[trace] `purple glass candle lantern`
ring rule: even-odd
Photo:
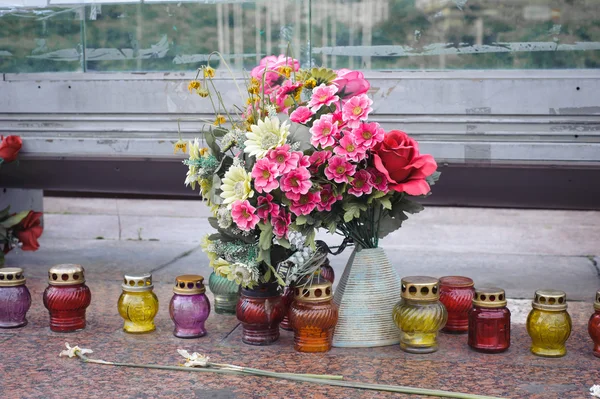
[[[2,268],[0,271],[0,328],[13,328],[27,325],[26,314],[30,307],[31,303],[31,297],[28,289],[25,284],[26,280],[22,268]]]
[[[206,335],[205,322],[210,314],[210,303],[205,293],[206,290],[203,284],[204,277],[197,275],[183,275],[177,277],[175,285],[173,289],[174,294],[170,302],[169,310],[171,318],[175,325],[173,334],[177,337],[182,338],[197,338]]]

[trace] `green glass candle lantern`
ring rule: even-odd
[[[532,305],[533,308],[528,317],[526,326],[529,334],[532,340],[531,352],[536,355],[546,357],[561,357],[567,354],[565,344],[571,333],[572,325],[571,318],[567,311],[567,301],[565,292],[553,290],[537,290]]]
[[[402,350],[411,353],[431,353],[437,351],[438,347],[437,339],[438,333],[445,325],[447,320],[447,312],[444,306],[439,300],[439,280],[432,277],[416,276],[402,278],[401,283],[401,299],[396,305],[393,311],[394,322],[400,330],[400,346]]]

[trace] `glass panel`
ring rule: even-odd
[[[345,67],[359,69],[459,69],[596,68],[600,66],[600,8],[597,0],[412,0],[320,0],[312,2],[312,27],[313,56],[316,63],[336,68]]]
[[[4,7],[0,3],[0,72],[11,73],[52,72],[83,71],[82,30],[83,7],[67,8],[49,8],[43,9],[35,8],[29,9],[25,8]],[[31,1],[25,1],[26,5],[36,5]]]

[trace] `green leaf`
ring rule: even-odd
[[[271,263],[270,251],[268,250],[263,250],[259,248],[259,253],[257,259],[258,262],[264,262],[268,265],[272,264]]]
[[[224,136],[224,135],[228,133],[228,130],[222,127],[216,127],[212,129],[212,131],[215,137],[219,137],[220,138]]]
[[[300,226],[306,224],[307,220],[306,216],[302,215],[298,216],[297,216],[295,221],[297,226]]]
[[[3,251],[0,251],[0,267],[4,266],[4,259],[5,259]]]
[[[287,239],[277,239],[278,244],[283,247],[287,249],[290,249],[291,247],[291,245]]]
[[[334,221],[332,221],[327,224],[327,227],[330,234],[335,234],[337,230],[337,223]]]
[[[400,213],[405,212],[412,214],[418,213],[424,209],[422,205],[414,201],[412,201],[403,196],[398,202],[394,203],[391,212],[390,212],[394,217],[399,216]]]
[[[9,214],[10,206],[7,206],[7,207],[1,210],[0,213],[0,220],[1,220],[5,219],[8,215]]]
[[[18,224],[20,222],[28,215],[30,211],[25,211],[21,212],[11,216],[2,222],[0,222],[0,226],[4,227],[5,228],[9,228],[13,226]]]
[[[365,204],[354,202],[344,203],[343,208],[346,212],[344,214],[344,220],[347,224],[349,222],[355,218],[359,218],[361,210],[364,211],[367,209],[367,205]]]
[[[386,217],[382,219],[379,225],[378,237],[383,238],[392,232],[400,228],[404,220],[409,218],[401,211],[399,217]]]
[[[386,196],[386,193],[385,193],[381,191],[376,191],[370,195],[368,199],[367,203],[370,204],[374,201],[373,200]]]
[[[425,179],[427,183],[431,186],[435,185],[435,184],[439,179],[441,175],[441,172],[437,171],[436,171]]]
[[[271,248],[273,235],[272,233],[273,229],[272,225],[269,223],[259,223],[258,226],[261,231],[259,239],[259,248],[263,250],[268,250]]]
[[[209,223],[214,229],[219,230],[220,228],[218,221],[216,217],[209,217],[208,220]]]
[[[220,175],[218,176],[224,175],[226,171],[230,168],[233,163],[233,158],[229,156],[224,156],[220,163],[218,167],[215,171],[215,175]]]
[[[219,205],[223,203],[223,199],[220,195],[222,191],[220,188],[221,186],[221,180],[217,174],[213,175],[213,180],[211,189],[208,194],[210,196],[209,198],[212,203],[215,204]]]
[[[216,141],[216,137],[215,136],[212,131],[205,133],[205,138],[207,145],[211,151],[212,155],[213,155],[217,158],[220,159],[222,154],[218,145]]]
[[[384,208],[388,210],[391,210],[392,208],[392,204],[390,198],[386,196],[387,197],[380,198],[379,201],[383,207]]]
[[[315,241],[316,235],[316,229],[311,229],[306,235],[305,244],[307,244],[311,249],[316,250],[316,245]]]

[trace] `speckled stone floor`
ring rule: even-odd
[[[293,350],[291,332],[283,331],[277,344],[266,347],[253,347],[241,343],[241,329],[235,317],[211,314],[207,323],[208,335],[200,339],[184,340],[172,336],[173,326],[168,313],[168,303],[172,295],[171,282],[177,274],[198,273],[208,276],[205,262],[197,248],[197,244],[183,237],[182,229],[192,229],[195,224],[174,217],[172,226],[165,222],[157,232],[164,231],[159,241],[121,239],[121,230],[119,226],[119,239],[85,239],[80,236],[85,229],[93,237],[92,227],[99,228],[98,219],[91,216],[49,214],[41,250],[36,253],[10,253],[6,266],[24,267],[33,300],[26,327],[15,329],[0,329],[0,399],[33,398],[290,398],[416,398],[420,396],[365,391],[256,377],[244,377],[185,372],[123,368],[83,363],[76,359],[58,358],[65,342],[94,350],[90,357],[111,361],[176,365],[183,359],[177,353],[178,348],[208,354],[212,361],[286,372],[339,374],[352,381],[393,384],[511,398],[551,399],[590,398],[589,387],[600,382],[600,359],[592,356],[592,344],[587,332],[587,321],[593,311],[591,300],[596,289],[600,288],[595,272],[590,270],[584,290],[578,285],[582,278],[575,276],[573,284],[567,284],[569,273],[564,274],[565,290],[585,300],[570,302],[569,311],[573,320],[573,333],[567,344],[568,355],[559,359],[538,358],[529,353],[530,340],[525,330],[524,319],[530,307],[528,300],[519,295],[524,284],[536,285],[535,281],[526,281],[514,271],[500,276],[515,287],[510,306],[513,312],[512,345],[507,353],[492,355],[480,354],[469,349],[464,335],[440,335],[440,351],[429,355],[413,355],[402,352],[398,346],[364,349],[334,349],[326,354],[301,354]],[[84,264],[93,299],[88,311],[88,327],[82,331],[65,334],[50,332],[48,314],[42,303],[47,268],[60,261]],[[124,333],[117,307],[122,272],[154,270],[156,291],[160,301],[160,309],[156,318],[157,330],[150,334],[132,335]],[[468,269],[460,269],[460,251],[451,247],[445,263],[456,261],[451,270],[468,275]],[[567,263],[577,268],[586,248],[573,250]],[[592,237],[587,240],[575,237],[572,244],[593,246]],[[427,273],[438,276],[443,272],[431,265]],[[169,240],[169,234],[177,230],[181,235]],[[70,226],[57,222],[71,219]],[[333,263],[339,278],[342,270]],[[584,262],[580,269],[588,273]],[[147,229],[140,234],[148,237]],[[540,272],[540,282],[546,275]],[[135,233],[135,225],[128,226]]]

